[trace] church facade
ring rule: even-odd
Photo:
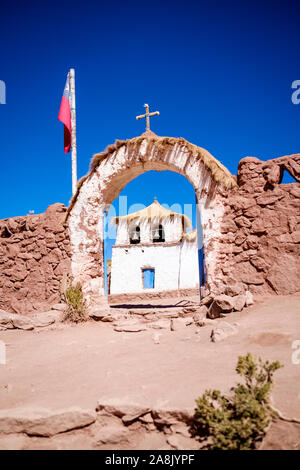
[[[196,230],[187,232],[186,229],[191,229],[192,225],[188,217],[163,208],[158,201],[154,201],[151,205],[142,210],[126,216],[116,217],[113,221],[117,226],[117,233],[116,242],[112,249],[110,294],[141,293],[171,291],[182,289],[195,289],[199,287],[199,274]]]

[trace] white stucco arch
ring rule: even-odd
[[[71,270],[75,281],[80,281],[88,304],[104,299],[103,240],[103,213],[106,205],[110,205],[128,183],[141,174],[151,170],[161,171],[170,170],[181,174],[186,177],[193,186],[198,200],[201,211],[204,247],[206,256],[206,269],[208,285],[212,286],[217,281],[213,278],[216,267],[216,255],[220,238],[220,225],[224,211],[222,191],[222,186],[232,187],[236,185],[235,180],[225,167],[216,160],[205,150],[191,144],[183,139],[157,137],[151,133],[125,142],[117,142],[114,146],[110,146],[106,152],[94,156],[90,172],[80,183],[76,194],[71,203],[68,213],[68,222],[71,246]]]

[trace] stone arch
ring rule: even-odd
[[[190,143],[183,138],[169,138],[159,137],[152,133],[146,133],[141,136],[127,141],[118,141],[104,152],[93,157],[89,174],[79,181],[77,192],[73,198],[68,209],[67,217],[70,235],[71,251],[71,271],[75,280],[81,282],[88,305],[104,297],[103,240],[103,214],[106,207],[110,205],[128,183],[138,176],[150,170],[162,171],[168,170],[183,174],[193,186],[201,212],[203,232],[203,240],[206,257],[206,270],[208,283],[211,287],[214,282],[214,273],[216,269],[216,254],[220,240],[220,226],[224,211],[224,188],[232,188],[236,186],[236,181],[226,168],[207,151]]]

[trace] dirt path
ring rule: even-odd
[[[0,365],[0,409],[29,405],[40,405],[51,409],[77,405],[93,409],[99,399],[121,397],[125,401],[146,404],[150,406],[193,407],[195,398],[208,388],[218,388],[224,391],[229,390],[236,380],[235,367],[238,355],[250,352],[270,360],[279,359],[285,366],[276,373],[276,381],[273,395],[274,403],[283,413],[300,418],[300,366],[292,363],[292,342],[300,339],[300,295],[268,299],[239,313],[232,313],[222,320],[232,324],[238,322],[238,334],[215,344],[210,341],[211,326],[199,328],[193,325],[181,327],[175,331],[165,330],[149,330],[136,333],[115,332],[110,323],[90,322],[76,326],[63,326],[59,328],[36,331],[0,331],[0,338],[7,345],[7,365]],[[153,334],[161,334],[158,345],[153,342]]]

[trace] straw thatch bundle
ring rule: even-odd
[[[146,221],[161,221],[172,220],[176,216],[181,218],[183,225],[187,228],[193,228],[190,219],[186,215],[182,214],[176,213],[161,206],[156,199],[152,204],[144,209],[140,210],[128,215],[115,217],[110,222],[117,225],[121,221],[125,221],[129,224],[134,221],[139,220],[139,222]]]

